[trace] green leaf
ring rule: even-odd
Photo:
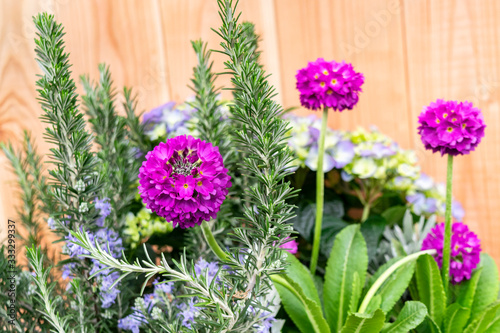
[[[316,332],[317,333],[330,333],[330,330],[326,321],[322,314],[321,308],[319,304],[305,296],[304,292],[299,284],[290,279],[287,275],[272,275],[271,278],[280,296],[285,309],[287,313],[298,328],[304,333]]]
[[[433,257],[427,254],[426,254],[419,257],[417,261],[416,278],[419,297],[421,302],[425,304],[427,307],[429,315],[436,323],[439,327],[441,325],[446,307],[446,298],[439,269]]]
[[[332,248],[335,237],[342,229],[349,225],[349,224],[342,219],[344,212],[343,202],[337,199],[333,199],[328,200],[325,198],[322,227],[320,250],[323,255],[328,256]],[[296,212],[296,216],[291,220],[295,228],[311,245],[313,241],[313,231],[315,223],[316,209],[316,204],[308,200],[304,200],[303,202],[299,203]]]
[[[346,322],[341,331],[341,333],[378,333],[382,328],[384,324],[385,320],[385,316],[382,310],[378,309],[372,314],[367,314],[353,313],[349,315]]]
[[[399,223],[403,218],[407,209],[407,207],[403,206],[393,206],[384,211],[381,215],[386,220],[388,225],[393,225]]]
[[[466,328],[464,333],[482,333],[486,331],[486,330],[493,321],[495,319],[497,311],[500,307],[500,302],[495,302],[489,306],[483,311],[475,317],[475,318]]]
[[[381,295],[374,295],[370,302],[366,308],[365,313],[372,313],[378,309],[379,309],[382,302],[382,300]]]
[[[312,276],[309,270],[292,254],[287,252],[288,253],[287,260],[288,265],[286,269],[286,274],[288,278],[289,278],[299,285],[303,292],[306,297],[314,301],[318,304],[321,304],[321,302]]]
[[[458,285],[458,293],[456,302],[460,304],[463,307],[471,309],[479,280],[482,271],[482,267],[478,268],[472,275],[470,280],[464,281]]]
[[[498,269],[493,259],[485,253],[481,253],[481,259],[480,266],[482,269],[476,289],[471,309],[471,317],[468,322],[471,322],[477,318],[489,305],[497,300],[499,289],[499,283],[498,285],[499,276]]]
[[[365,240],[367,248],[369,260],[370,261],[377,251],[378,246],[383,233],[387,224],[386,220],[383,217],[374,215],[369,217],[361,226],[361,232]]]
[[[363,286],[360,287],[361,282],[360,281],[359,276],[357,272],[355,272],[353,278],[353,287],[352,285],[353,294],[351,298],[349,309],[349,312],[357,312],[359,301],[359,299],[361,295],[362,288]]]
[[[417,301],[409,301],[405,303],[403,308],[399,314],[396,321],[389,326],[385,328],[380,332],[384,333],[405,333],[415,328],[423,322],[427,314],[427,310],[426,306],[422,303]]]
[[[466,308],[462,306],[458,303],[453,303],[447,308],[444,320],[444,325],[443,325],[445,333],[449,333],[462,332],[466,324],[470,314],[470,309]]]
[[[413,275],[415,268],[415,261],[412,261],[398,268],[384,283],[377,291],[376,295],[380,295],[381,299],[380,308],[386,313],[392,310],[395,304],[401,297],[408,287]],[[374,276],[377,278],[393,264],[393,263],[402,258],[396,258],[398,259],[389,261],[390,265],[385,265],[381,266]]]
[[[421,333],[442,333],[441,329],[439,327],[433,319],[432,319],[428,314],[422,324],[418,327],[417,326],[417,331]]]
[[[342,230],[336,237],[326,268],[324,290],[324,298],[325,314],[329,325],[332,332],[338,332],[342,327],[347,317],[352,297],[359,294],[359,290],[353,290],[353,281],[356,272],[361,283],[365,281],[368,262],[368,257],[366,248],[366,244],[359,230],[359,225],[350,225]],[[357,288],[362,288],[362,284]]]
[[[485,333],[500,333],[500,315],[499,317],[497,312],[497,317],[489,324],[485,331]]]

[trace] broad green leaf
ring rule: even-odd
[[[304,292],[298,283],[295,282],[286,275],[272,275],[271,278],[280,296],[286,311],[298,328],[304,333],[308,333],[312,332],[319,333],[330,333],[329,327],[324,317],[323,317],[320,305],[313,300],[305,296]]]
[[[471,318],[469,319],[469,323],[476,319],[489,305],[497,300],[499,289],[499,276],[498,269],[493,259],[488,255],[482,252],[480,266],[482,269],[476,289],[471,309]]]
[[[387,224],[386,220],[383,217],[374,215],[376,216],[370,216],[361,226],[360,230],[365,240],[367,248],[369,260],[370,261],[377,251],[378,246],[383,233]]]
[[[422,323],[425,318],[427,314],[427,310],[426,306],[422,303],[417,301],[407,301],[398,316],[396,321],[383,329],[381,332],[384,333],[406,333],[415,328]]]
[[[309,298],[319,304],[321,304],[319,297],[318,292],[314,283],[313,278],[309,270],[292,254],[287,252],[288,253],[287,260],[288,265],[286,269],[286,276],[292,280],[300,286],[305,296]]]
[[[384,283],[377,291],[376,295],[380,295],[381,301],[380,307],[386,314],[393,308],[395,304],[401,297],[407,288],[412,278],[415,268],[415,260],[404,265],[396,270]],[[391,266],[382,265],[379,269],[375,275],[377,278],[386,270]],[[391,263],[395,263],[392,260]]]
[[[342,230],[336,237],[326,268],[324,290],[324,298],[325,314],[332,333],[340,331],[347,317],[352,296],[359,295],[359,291],[353,289],[353,280],[356,272],[361,283],[358,288],[362,289],[362,285],[366,278],[366,273],[368,262],[366,244],[359,230],[359,225],[350,225]]]
[[[447,308],[444,320],[443,328],[445,333],[449,333],[462,332],[467,322],[470,315],[470,309],[466,308],[462,306],[458,303],[453,303]]]
[[[379,309],[382,302],[382,299],[380,295],[374,295],[370,301],[370,302],[366,308],[365,313],[372,313],[378,309]]]
[[[497,317],[489,324],[485,331],[485,333],[500,333],[500,315],[499,317],[497,312]]]
[[[384,211],[381,215],[386,220],[388,225],[393,225],[400,222],[403,218],[408,207],[404,206],[393,206]]]
[[[316,203],[305,198],[299,202],[296,211],[296,216],[290,221],[294,224],[294,229],[298,231],[309,243],[312,243],[314,235],[313,236],[313,231],[315,223],[316,209]],[[339,221],[345,214],[343,203],[341,200],[329,200],[325,198],[323,214],[322,235],[325,231],[325,229]],[[347,224],[344,221],[342,226],[338,229],[337,233]],[[333,234],[332,241],[335,236]]]
[[[355,271],[353,278],[353,287],[352,285],[353,294],[351,298],[349,309],[349,312],[357,312],[358,308],[359,299],[361,295],[362,288],[358,273],[356,272]]]
[[[428,315],[425,318],[425,319],[421,325],[417,328],[417,331],[421,333],[442,333],[441,329],[439,327],[433,319]]]
[[[481,333],[485,332],[488,327],[494,320],[496,316],[497,311],[500,307],[500,302],[495,302],[489,306],[472,320],[470,324],[465,329],[464,333]]]
[[[463,307],[471,309],[479,280],[482,271],[482,267],[478,268],[472,275],[470,280],[464,281],[458,285],[458,293],[456,302],[460,304]]]
[[[446,307],[446,298],[439,269],[433,257],[427,254],[426,254],[419,257],[417,261],[416,278],[418,293],[420,298],[419,300],[427,306],[429,315],[439,327],[441,325]]]
[[[385,316],[383,312],[379,309],[372,314],[351,313],[347,319],[346,324],[342,328],[341,333],[379,333],[384,325],[385,320]]]

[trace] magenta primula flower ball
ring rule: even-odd
[[[452,225],[451,249],[450,272],[451,278],[453,283],[458,283],[465,279],[467,280],[471,278],[472,270],[477,267],[480,261],[480,254],[481,250],[480,241],[476,234],[470,230],[466,225],[460,222],[457,222]],[[434,227],[423,241],[422,250],[426,250],[433,249],[437,250],[437,254],[434,256],[439,267],[441,268],[443,259],[444,235],[445,226],[443,222]]]
[[[231,185],[230,178],[228,171],[224,166],[222,157],[217,147],[200,139],[196,139],[191,136],[181,135],[161,143],[146,155],[146,159],[141,166],[139,176],[139,191],[146,207],[173,224],[182,228],[192,227],[215,217],[228,193],[228,189]]]
[[[458,155],[468,154],[476,148],[484,135],[485,125],[481,111],[477,108],[473,107],[472,103],[468,102],[446,101],[439,99],[423,109],[419,117],[419,125],[418,130],[425,148],[442,154]]]
[[[314,110],[324,107],[331,108],[338,111],[342,111],[345,109],[352,109],[357,103],[359,99],[359,93],[364,82],[364,77],[362,73],[355,72],[352,65],[343,61],[339,63],[335,61],[325,61],[322,57],[315,61],[308,63],[307,67],[298,70],[296,76],[297,81],[296,86],[300,93],[300,99],[302,106]]]

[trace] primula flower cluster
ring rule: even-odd
[[[458,222],[452,225],[451,250],[450,273],[453,283],[459,283],[465,279],[467,280],[471,278],[472,270],[476,268],[480,261],[480,254],[481,250],[480,241],[476,234],[470,230],[465,224]],[[437,264],[441,268],[443,260],[444,232],[445,228],[444,223],[440,223],[434,227],[423,241],[422,250],[434,249],[438,251],[435,257]]]
[[[303,106],[309,109],[316,110],[322,107],[327,107],[339,111],[346,109],[352,109],[358,102],[362,84],[364,83],[364,75],[354,71],[353,67],[350,63],[331,61],[326,61],[322,58],[318,58],[316,61],[308,63],[307,67],[299,70],[296,75],[297,82],[296,86],[300,93],[300,101]]]
[[[436,152],[440,152],[442,155],[447,154],[455,156],[458,155],[468,154],[476,148],[484,135],[485,125],[481,111],[477,108],[473,107],[472,103],[468,102],[446,101],[439,99],[425,108],[419,117],[419,125],[418,130],[425,148]]]
[[[215,217],[231,186],[230,177],[226,168],[224,168],[222,157],[217,148],[210,143],[185,135],[169,139],[155,147],[153,151],[148,152],[140,170],[139,177],[140,181],[139,190],[142,199],[146,206],[157,214],[172,222],[174,226],[178,225],[182,228],[192,227]]]

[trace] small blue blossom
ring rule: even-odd
[[[133,333],[139,333],[141,325],[145,322],[145,318],[143,314],[139,311],[133,307],[134,312],[130,315],[119,320],[118,323],[118,328],[125,330],[131,331]]]
[[[178,313],[178,315],[182,320],[181,325],[187,328],[191,329],[191,322],[193,322],[195,318],[200,312],[200,308],[195,306],[195,303],[194,298],[190,298],[189,302],[178,305],[178,308],[182,311]]]
[[[95,206],[96,209],[100,211],[99,213],[99,217],[96,222],[96,223],[99,227],[103,227],[104,225],[105,218],[109,216],[111,212],[112,208],[111,204],[109,202],[110,198],[105,198],[101,200],[97,198],[96,198],[94,202]]]

